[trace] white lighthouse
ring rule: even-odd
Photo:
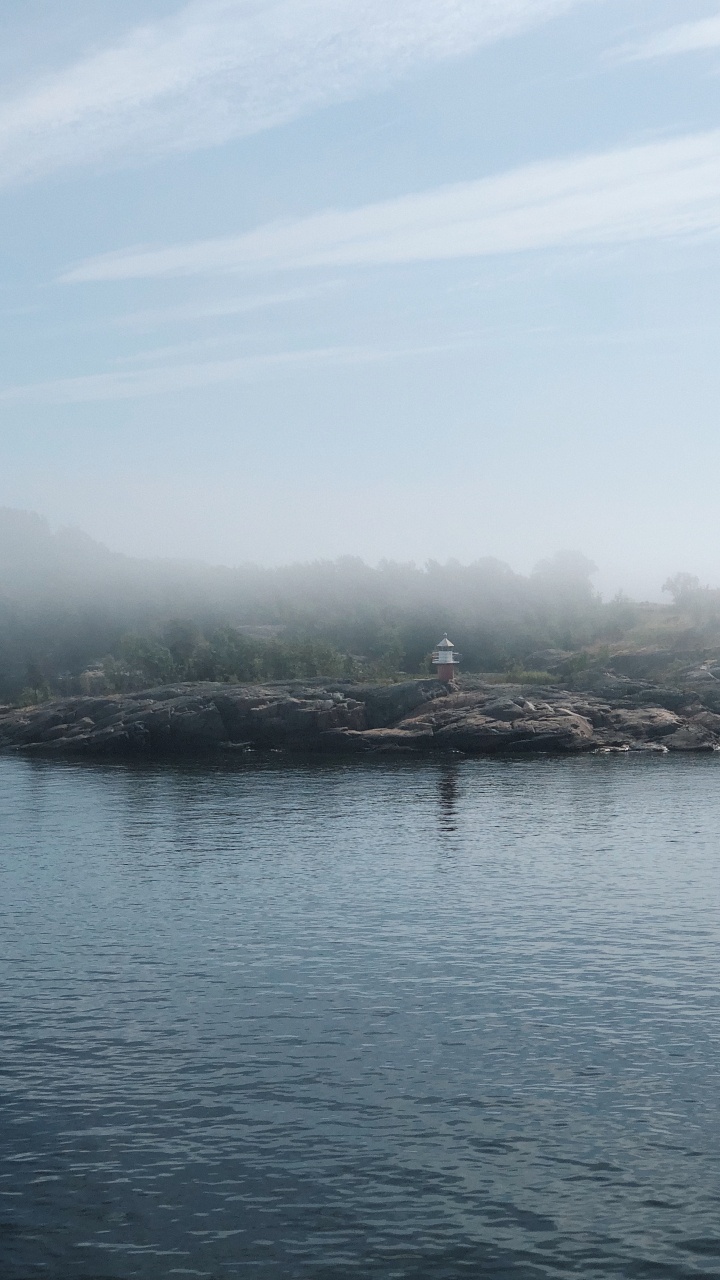
[[[460,661],[460,654],[456,652],[454,644],[448,638],[447,633],[442,638],[432,656],[432,662],[436,669],[438,679],[443,682],[448,683],[453,681],[455,677],[455,670]]]

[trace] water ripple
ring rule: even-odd
[[[167,1277],[255,1277],[545,1280],[573,1276],[651,1280],[720,1277],[720,877],[718,760],[585,758],[576,760],[310,763],[252,762],[210,768],[99,766],[0,760],[0,1274],[4,1280],[163,1280]]]

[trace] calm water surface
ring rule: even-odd
[[[0,759],[0,1275],[3,1280],[162,1280],[166,1277],[449,1278],[720,1277],[720,759],[594,758],[562,760],[292,764],[274,759],[214,768],[92,766]]]

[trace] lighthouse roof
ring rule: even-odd
[[[436,647],[439,649],[454,649],[455,647],[452,641],[449,640],[446,632],[443,638]]]

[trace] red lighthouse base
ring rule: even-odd
[[[437,678],[444,683],[449,683],[453,681],[455,668],[454,664],[447,663],[443,664],[438,664],[436,668],[437,674]]]

